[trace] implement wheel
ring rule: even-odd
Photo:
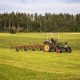
[[[44,47],[44,51],[46,52],[50,52],[51,50],[51,46],[49,44],[45,44]]]

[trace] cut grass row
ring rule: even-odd
[[[73,74],[75,75],[71,74],[64,74],[54,73],[40,72],[28,69],[17,68],[17,67],[7,65],[1,64],[0,65],[0,80],[80,80],[80,75],[77,75]]]

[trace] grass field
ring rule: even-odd
[[[44,40],[51,37],[51,33],[50,35],[49,33],[47,37],[47,33],[20,33],[14,34],[4,33],[0,33],[0,80],[80,80],[80,33],[60,33],[60,41],[62,42],[67,41],[72,48],[72,50],[73,50],[71,54],[67,54],[65,53],[59,54],[54,52],[50,52],[36,51],[31,51],[31,50],[26,52],[24,51],[16,52],[15,49],[11,49],[9,48],[13,45],[20,45],[38,44],[42,44]],[[54,33],[53,36],[54,39],[57,39],[57,33]]]

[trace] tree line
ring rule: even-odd
[[[71,14],[66,13],[62,14],[63,13],[56,14],[52,13],[54,14],[49,13],[45,13],[45,15],[37,14],[38,13],[33,14],[29,14],[28,12],[28,14],[24,13],[17,13],[11,12],[13,13],[3,13],[1,14],[0,12],[0,32],[8,32],[12,29],[16,30],[18,32],[80,32],[80,14],[73,15]]]

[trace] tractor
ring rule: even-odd
[[[50,41],[46,41],[42,44],[44,44],[44,50],[45,52],[49,52],[53,51],[59,53],[65,52],[70,53],[71,53],[72,49],[71,51],[71,47],[68,46],[66,42],[65,45],[62,45],[62,43],[56,42],[52,37]]]

